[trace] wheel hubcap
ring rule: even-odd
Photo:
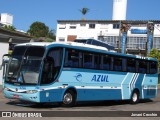
[[[64,98],[63,102],[66,104],[70,104],[72,101],[72,95],[70,93],[66,93],[64,96]]]
[[[134,93],[132,98],[134,103],[135,102],[136,102],[138,97],[136,93]]]

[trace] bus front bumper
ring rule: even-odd
[[[38,102],[40,102],[39,96],[39,93],[38,92],[36,93],[22,93],[9,91],[4,89],[3,92],[5,97],[9,99],[15,99],[27,101],[40,103]]]

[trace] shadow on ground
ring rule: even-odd
[[[5,104],[7,104],[15,106],[25,107],[36,108],[60,108],[62,107],[60,103],[52,103],[54,104],[48,103],[44,103],[40,104],[28,102],[24,101],[14,100],[9,102]],[[130,104],[130,101],[126,101],[126,100],[124,101],[103,101],[87,102],[78,102],[76,106],[74,107],[92,107],[90,106],[94,107],[98,107],[97,106],[101,107],[106,106],[115,106],[122,105],[126,105]],[[140,103],[137,104],[147,103],[151,103],[154,102],[150,99],[145,99],[147,100],[141,100]]]

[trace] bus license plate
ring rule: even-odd
[[[13,97],[14,99],[18,99],[19,97],[19,95],[14,94]]]

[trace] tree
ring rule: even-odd
[[[55,30],[50,30],[48,33],[47,37],[52,39],[55,40],[56,38],[55,34]]]
[[[148,56],[149,57],[156,58],[158,60],[158,64],[160,68],[160,55],[159,51],[155,48],[154,48],[152,49],[151,50]]]
[[[44,42],[53,42],[55,40],[48,38],[43,41]]]
[[[85,20],[85,16],[89,11],[89,9],[84,7],[85,8],[83,8],[79,11],[82,13],[83,17],[82,19]]]
[[[32,36],[37,37],[35,38],[42,37],[47,37],[47,36],[49,32],[49,27],[44,24],[45,23],[39,22],[38,21],[33,23],[32,23],[29,30],[26,32]]]
[[[14,31],[16,31],[16,28],[13,26],[9,25],[5,25],[3,28],[7,30]]]

